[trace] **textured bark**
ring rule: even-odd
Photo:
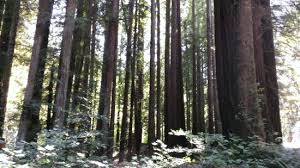
[[[197,132],[205,132],[206,129],[205,124],[205,99],[204,88],[205,82],[203,78],[204,73],[204,59],[198,49],[197,63],[197,71],[198,75],[197,84],[197,105],[199,110],[199,114],[197,116],[197,123],[199,123],[198,129],[199,131]]]
[[[96,42],[97,24],[96,26],[97,20],[97,10],[98,12],[97,2],[94,0],[93,0],[92,17],[91,23],[92,25],[91,42],[91,53],[90,70],[89,88],[90,89],[89,91],[90,107],[94,107],[95,102],[91,99],[93,99],[93,93],[95,90],[96,82],[95,78],[96,70],[96,63],[95,65],[96,59]]]
[[[265,134],[262,122],[262,115],[257,109],[257,97],[256,78],[254,57],[253,36],[253,30],[249,23],[252,24],[252,9],[251,0],[238,1],[229,3],[223,1],[217,0],[215,1],[216,31],[216,45],[217,51],[216,55],[217,63],[217,74],[220,109],[223,127],[223,133],[228,136],[231,132],[246,139],[248,136],[257,135],[264,139]]]
[[[264,12],[265,12],[262,20],[263,34],[263,40],[264,58],[264,62],[266,74],[266,86],[267,100],[268,108],[271,113],[271,123],[273,131],[273,136],[274,136],[272,140],[276,138],[277,137],[282,137],[281,122],[280,118],[279,97],[278,88],[277,75],[276,62],[275,55],[274,42],[273,31],[272,18],[271,13],[270,0],[262,0],[261,4],[265,10]]]
[[[181,129],[185,130],[184,102],[183,101],[183,88],[182,69],[182,65],[181,34],[180,21],[181,23],[180,14],[180,0],[172,0],[172,7],[171,28],[172,26],[171,37],[172,41],[171,46],[171,58],[170,71],[169,78],[170,76],[168,95],[168,132],[171,130],[177,130]],[[167,141],[167,145],[171,147],[178,145],[185,145],[186,141],[184,137],[180,136],[168,135]]]
[[[64,26],[62,42],[62,47],[61,51],[59,69],[58,76],[58,80],[56,88],[55,109],[54,107],[55,113],[55,117],[54,126],[58,128],[63,128],[64,126],[65,108],[67,100],[67,91],[69,79],[70,62],[71,58],[72,43],[73,37],[73,33],[75,22],[75,18],[74,18],[77,5],[77,4],[76,0],[67,0],[66,15]]]
[[[217,82],[216,71],[216,67],[215,52],[213,52],[212,59],[213,76],[213,93],[214,109],[214,114],[215,118],[214,119],[215,129],[215,133],[220,134],[222,133],[222,125],[220,113],[218,97]]]
[[[213,89],[212,72],[213,74],[212,65],[212,26],[211,17],[212,19],[211,12],[211,2],[210,0],[206,0],[206,5],[207,11],[206,13],[207,17],[207,21],[206,25],[207,29],[207,75],[208,87],[207,96],[208,96],[207,100],[208,108],[208,133],[212,134],[214,131],[214,121],[213,117],[214,113],[213,98]]]
[[[160,39],[160,0],[156,0],[157,8],[157,54],[157,82],[157,91],[156,102],[157,108],[156,106],[157,111],[156,122],[156,139],[161,139],[161,77],[161,56]]]
[[[131,159],[133,144],[133,121],[134,114],[136,114],[136,109],[137,105],[136,100],[136,87],[135,83],[136,77],[136,67],[137,49],[137,42],[138,36],[137,32],[138,24],[138,2],[139,1],[135,0],[135,4],[136,8],[135,9],[134,20],[135,20],[134,24],[134,28],[133,47],[133,52],[131,64],[131,89],[130,108],[129,126],[128,145],[128,159],[131,160]]]
[[[98,116],[96,129],[99,130],[103,131],[104,135],[104,138],[102,138],[104,145],[108,145],[109,129],[109,122],[110,106],[111,92],[113,80],[113,69],[116,59],[118,40],[118,32],[119,10],[119,0],[113,0],[108,7],[109,13],[108,11],[109,17],[108,15],[109,20],[107,24],[106,33],[106,37],[105,41],[103,61],[101,83],[100,96],[98,112]],[[99,154],[103,153],[99,150]]]
[[[149,103],[148,122],[148,147],[151,154],[152,151],[152,144],[155,140],[155,40],[156,20],[156,7],[155,0],[151,0],[151,30],[150,49],[150,82],[149,99]]]
[[[7,97],[9,86],[9,81],[11,73],[12,62],[13,60],[14,50],[18,24],[20,7],[20,0],[7,0],[5,4],[5,12],[3,18],[3,22],[0,39],[0,94],[0,137],[4,136],[3,135],[3,130],[6,108],[7,101]]]
[[[197,75],[198,73],[197,80],[197,103],[198,113],[197,118],[198,128],[198,132],[205,132],[206,128],[205,125],[205,102],[204,85],[205,85],[204,76],[203,78],[205,71],[204,73],[204,68],[205,60],[203,55],[201,54],[200,49],[199,47],[197,49]],[[199,37],[200,25],[200,21],[198,18],[197,23],[197,32],[196,37]],[[200,45],[198,40],[197,42],[197,46],[199,46]]]
[[[142,21],[143,17],[142,17],[140,18],[139,19],[138,29],[137,56],[137,77],[136,84],[137,82],[136,95],[136,103],[135,124],[135,143],[136,153],[139,157],[140,153],[142,140],[142,130],[143,126],[142,119],[143,99],[143,88],[144,78],[143,74],[144,74],[143,70],[144,66],[144,59],[143,55],[144,47],[144,29]],[[139,16],[141,12],[144,9],[141,9],[143,8],[139,9]]]
[[[125,77],[125,83],[123,103],[123,112],[121,130],[120,149],[119,161],[122,162],[125,156],[125,147],[127,138],[128,128],[128,121],[127,123],[128,117],[128,104],[130,81],[131,72],[131,68],[132,46],[132,34],[133,16],[134,0],[130,0],[128,8],[129,13],[128,14],[125,25],[127,25],[124,27],[127,27],[127,39],[126,54],[126,58]]]
[[[171,0],[166,0],[166,16],[165,35],[165,67],[164,74],[165,72],[164,90],[164,132],[165,142],[167,142],[169,129],[168,122],[168,99],[169,93],[168,95],[169,79],[169,73],[170,55],[170,19],[170,14]]]
[[[37,141],[37,133],[39,132],[40,128],[39,114],[41,106],[42,92],[44,75],[48,44],[49,30],[52,13],[53,6],[54,0],[39,0],[39,6],[34,42],[32,49],[31,63],[30,63],[28,79],[24,98],[23,109],[21,115],[18,132],[17,141],[27,141],[25,142]]]
[[[115,116],[116,100],[116,96],[117,78],[117,61],[115,61],[113,72],[113,80],[112,93],[111,108],[110,121],[109,125],[110,137],[111,139],[109,140],[110,146],[109,152],[109,157],[111,157],[113,156],[114,142],[114,136],[115,120]],[[117,60],[116,55],[117,57],[117,53],[115,56],[115,60]],[[118,112],[118,118],[119,116],[119,110]]]
[[[256,71],[257,81],[259,84],[259,89],[260,108],[259,108],[262,112],[263,117],[265,122],[266,136],[266,141],[273,141],[277,136],[282,137],[281,128],[279,107],[278,88],[276,72],[276,68],[273,37],[271,15],[270,6],[270,2],[267,0],[252,0],[253,9],[252,7],[253,15],[253,24],[254,46],[255,55]]]
[[[69,102],[70,100],[71,102],[71,108],[68,112],[73,113],[67,116],[71,119],[75,117],[75,116],[78,112],[78,107],[80,103],[80,83],[82,82],[82,78],[81,76],[83,67],[84,59],[84,37],[84,33],[88,30],[85,30],[86,22],[82,20],[87,18],[84,17],[85,8],[84,5],[85,4],[85,0],[78,0],[77,15],[76,13],[75,29],[73,33],[74,38],[72,46],[72,53],[71,57],[72,61],[70,67],[70,71],[69,80],[70,80],[68,88],[70,92]],[[69,128],[71,129],[75,129],[76,123],[72,122],[69,123]]]
[[[198,118],[199,114],[199,110],[197,106],[197,84],[196,59],[196,46],[197,44],[196,39],[197,41],[196,32],[196,23],[195,4],[195,0],[192,0],[192,132],[193,134],[197,134],[199,131],[199,124],[200,124],[197,118]]]

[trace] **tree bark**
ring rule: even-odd
[[[177,130],[181,129],[185,130],[184,102],[183,101],[183,88],[182,69],[182,65],[181,34],[180,21],[181,23],[180,14],[180,0],[172,0],[172,10],[171,25],[172,29],[171,34],[172,43],[171,44],[171,57],[170,72],[169,77],[170,76],[168,96],[168,132],[171,130]],[[185,138],[182,136],[166,135],[168,136],[167,141],[168,146],[172,147],[176,145],[180,145],[184,146],[186,142]]]
[[[270,110],[271,114],[271,120],[273,132],[273,137],[274,141],[276,137],[282,137],[282,133],[280,116],[279,99],[278,84],[277,75],[276,62],[275,55],[274,42],[273,31],[272,18],[271,13],[270,0],[262,0],[262,5],[265,10],[265,12],[262,20],[263,32],[263,42],[264,56],[264,60],[266,75],[266,86],[268,109]]]
[[[117,52],[118,38],[118,34],[119,12],[119,0],[113,0],[109,6],[108,7],[109,13],[108,11],[109,16],[108,17],[109,19],[106,30],[106,35],[104,51],[102,71],[102,74],[99,105],[98,112],[98,116],[96,130],[101,130],[104,134],[103,143],[108,146],[109,129],[109,123],[110,105],[111,93],[113,78],[113,68],[116,60],[115,60]],[[100,154],[104,152],[99,150]]]
[[[138,28],[137,57],[137,77],[136,84],[137,82],[136,95],[136,104],[135,125],[135,143],[136,153],[138,157],[140,154],[142,139],[142,134],[143,126],[142,119],[143,99],[143,92],[144,74],[143,70],[144,66],[144,59],[143,55],[144,47],[144,32],[143,17],[141,17],[137,20],[139,20],[138,24]],[[141,12],[143,12],[143,8],[138,8],[139,12],[139,16],[141,16]]]
[[[40,128],[39,114],[41,105],[43,83],[44,77],[45,66],[47,55],[48,44],[49,30],[52,13],[53,6],[54,0],[39,0],[39,9],[37,19],[36,29],[35,33],[34,42],[32,49],[31,63],[30,64],[29,71],[28,80],[25,92],[23,107],[20,120],[17,141],[27,141],[25,142],[37,141],[37,133],[39,132]]]
[[[156,139],[161,139],[161,77],[161,56],[160,39],[160,0],[156,0],[157,8],[157,54],[156,52],[157,56],[157,91],[156,102],[157,107],[156,126]]]
[[[196,74],[197,76],[196,69],[197,69],[196,66],[196,46],[197,44],[196,39],[197,41],[196,32],[196,23],[195,4],[195,0],[192,0],[192,132],[193,134],[197,134],[199,131],[199,124],[200,124],[197,118],[198,118],[199,114],[199,110],[197,106],[197,79]]]
[[[168,99],[169,93],[168,95],[169,79],[169,73],[170,55],[170,16],[171,0],[166,0],[166,16],[165,35],[165,67],[164,74],[165,72],[164,90],[164,127],[165,125],[164,132],[165,142],[167,142],[169,130],[168,121]]]
[[[255,135],[260,136],[263,140],[265,136],[264,127],[262,121],[262,114],[257,109],[257,92],[254,54],[253,39],[253,27],[248,25],[253,23],[252,16],[252,9],[251,0],[238,1],[230,3],[218,0],[215,1],[216,21],[216,45],[217,51],[216,55],[217,63],[217,74],[220,109],[223,127],[223,133],[227,136],[231,133],[238,135],[244,138]]]
[[[122,162],[125,156],[125,149],[126,139],[128,128],[128,122],[127,124],[128,116],[128,98],[130,83],[131,69],[132,45],[132,34],[133,16],[134,0],[130,0],[129,4],[128,9],[129,12],[126,20],[124,21],[126,22],[125,24],[127,28],[127,38],[126,57],[125,77],[125,83],[123,105],[123,112],[121,130],[120,149],[120,154],[119,161]]]
[[[15,43],[19,18],[20,4],[20,0],[7,0],[5,4],[5,12],[3,18],[3,22],[0,39],[0,61],[1,59],[0,66],[0,137],[4,136],[3,135],[4,124],[6,108],[9,85],[9,81],[11,73],[11,70],[14,52]]]
[[[77,5],[77,4],[76,0],[67,0],[66,15],[66,17],[64,25],[61,55],[60,56],[60,60],[58,76],[58,80],[56,88],[55,108],[54,108],[56,115],[55,113],[55,117],[54,126],[57,128],[63,128],[64,126],[65,109],[67,98],[67,89],[68,85],[71,55],[72,46],[73,34],[74,27],[75,23],[75,18],[74,18]]]
[[[207,12],[206,11],[207,17],[207,40],[207,73],[208,89],[207,93],[208,99],[207,98],[208,110],[208,133],[212,134],[213,132],[214,134],[214,121],[213,116],[214,112],[213,99],[213,90],[212,71],[212,26],[211,17],[212,19],[211,12],[211,2],[210,0],[206,0]]]
[[[75,24],[75,28],[73,32],[74,40],[73,40],[71,57],[72,61],[70,67],[70,73],[69,80],[70,80],[68,88],[70,92],[69,99],[71,103],[71,109],[67,112],[71,112],[71,114],[67,117],[71,119],[69,124],[69,128],[71,129],[75,129],[76,123],[73,122],[72,119],[75,118],[78,113],[78,107],[80,103],[80,84],[82,80],[81,75],[83,67],[84,59],[84,52],[83,54],[84,46],[84,37],[86,22],[82,20],[87,18],[84,17],[85,8],[84,6],[85,0],[78,0],[76,19]]]
[[[156,20],[156,7],[155,0],[151,0],[151,30],[150,49],[150,82],[149,99],[149,103],[148,122],[148,148],[151,154],[152,150],[152,144],[155,140],[155,40]]]

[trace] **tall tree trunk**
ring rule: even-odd
[[[214,121],[213,117],[214,113],[213,98],[213,89],[212,72],[213,74],[212,65],[212,20],[211,22],[212,14],[211,16],[212,11],[211,6],[211,2],[210,0],[206,0],[206,4],[207,10],[206,14],[207,16],[207,39],[207,73],[208,89],[207,93],[208,99],[207,98],[208,110],[208,133],[212,134],[214,131]]]
[[[161,62],[160,62],[161,57],[160,41],[160,0],[158,0],[156,1],[157,7],[157,54],[157,87],[157,95],[156,102],[157,107],[156,128],[156,137],[157,139],[161,139],[161,97],[160,99],[161,95]]]
[[[142,140],[142,134],[143,126],[142,119],[143,99],[143,88],[144,78],[143,74],[144,74],[143,70],[144,66],[144,59],[143,55],[144,47],[144,27],[142,19],[145,19],[142,17],[137,20],[139,20],[138,25],[137,53],[137,77],[136,84],[137,82],[136,95],[136,103],[135,124],[135,143],[136,153],[139,157],[140,153],[141,146]],[[142,11],[143,13],[143,8],[138,8],[139,12],[139,17]]]
[[[192,0],[192,132],[193,134],[197,134],[199,131],[199,124],[200,124],[198,120],[199,112],[199,110],[197,106],[197,79],[196,74],[197,76],[196,69],[196,48],[197,44],[196,39],[197,41],[196,32],[196,23],[195,4],[195,0]]]
[[[123,105],[123,112],[121,130],[120,149],[120,154],[119,161],[122,162],[125,156],[125,149],[126,139],[128,128],[128,122],[127,124],[128,116],[128,97],[130,84],[131,68],[132,47],[132,34],[133,16],[134,0],[130,0],[129,4],[128,9],[129,12],[126,20],[124,21],[126,22],[125,24],[127,28],[127,39],[126,58],[125,77],[125,83]]]
[[[180,14],[180,0],[172,0],[172,13],[171,24],[172,30],[171,37],[172,41],[171,46],[171,59],[170,72],[169,77],[170,76],[168,96],[168,133],[171,129],[176,130],[181,129],[185,130],[184,102],[183,101],[183,88],[182,69],[182,65],[181,34],[180,21],[181,23]],[[185,138],[181,136],[168,135],[167,141],[167,145],[172,147],[176,145],[185,145]]]
[[[20,7],[20,0],[7,0],[5,4],[5,12],[3,18],[3,22],[0,39],[0,61],[1,59],[0,66],[0,137],[4,136],[3,135],[4,123],[6,108],[9,85],[9,81],[11,73],[12,62],[13,60],[14,50],[18,24]]]
[[[282,137],[281,128],[279,106],[278,89],[276,69],[276,64],[274,51],[274,47],[271,16],[270,1],[268,0],[252,0],[253,9],[253,24],[254,46],[254,50],[256,67],[256,71],[257,81],[259,84],[259,91],[261,102],[260,107],[265,123],[266,135],[267,141],[273,141],[277,137]]]
[[[97,4],[96,0],[93,0],[92,15],[91,22],[92,26],[91,41],[91,50],[90,55],[91,53],[90,70],[89,89],[89,105],[91,110],[90,111],[93,116],[95,115],[94,109],[96,108],[96,98],[95,98],[97,94],[97,79],[94,77],[97,76],[97,72],[96,65],[97,67],[96,50],[96,42],[97,26],[97,22],[98,14],[97,16],[98,6],[98,2]],[[94,116],[91,120],[92,124],[91,128],[93,131],[93,125],[94,127],[93,121],[95,120]]]
[[[89,102],[89,77],[91,73],[90,71],[91,55],[91,28],[92,11],[93,3],[91,0],[87,1],[85,1],[85,8],[86,18],[85,25],[84,29],[85,29],[83,40],[84,43],[83,50],[84,63],[83,70],[83,77],[81,82],[81,86],[80,95],[82,96],[80,106],[80,111],[82,115],[84,115],[83,125],[80,126],[84,128],[84,130],[90,130],[91,126],[91,117],[89,107],[90,109]]]
[[[133,143],[133,118],[135,113],[136,115],[136,109],[137,105],[136,100],[136,87],[135,83],[136,77],[136,67],[137,49],[137,42],[138,36],[137,32],[138,24],[138,2],[139,1],[135,0],[135,7],[136,5],[134,20],[135,20],[134,25],[134,29],[133,48],[133,52],[131,64],[131,96],[130,109],[129,126],[128,145],[128,159],[131,160],[132,151]]]
[[[114,146],[114,136],[115,120],[116,96],[117,78],[117,61],[115,61],[113,72],[113,81],[112,94],[112,98],[110,119],[109,127],[110,135],[111,140],[109,140],[110,146],[109,152],[109,157],[111,157],[113,156]],[[117,60],[117,53],[115,56],[115,60]],[[119,116],[119,112],[118,110],[118,114]]]
[[[282,137],[282,133],[280,116],[279,99],[278,86],[277,75],[276,62],[275,55],[274,42],[273,31],[272,18],[271,13],[270,0],[262,0],[261,4],[265,11],[262,21],[263,32],[263,42],[264,56],[264,60],[266,75],[266,86],[268,109],[270,110],[271,114],[271,122],[273,131],[274,141],[276,137]]]
[[[169,129],[168,122],[168,100],[169,92],[168,94],[169,80],[169,74],[170,56],[170,21],[171,17],[170,16],[171,0],[166,0],[166,16],[165,35],[165,67],[164,74],[165,72],[164,95],[164,126],[165,124],[164,132],[165,142],[167,142]]]
[[[216,45],[217,51],[216,55],[217,63],[217,75],[221,117],[223,126],[223,133],[228,136],[231,132],[244,138],[255,135],[259,136],[264,139],[265,135],[264,128],[262,121],[262,114],[257,109],[257,97],[256,78],[254,57],[253,36],[253,27],[248,25],[253,23],[252,16],[252,9],[251,0],[241,0],[229,3],[224,1],[217,0],[215,1],[216,21]]]
[[[17,139],[18,142],[24,141],[29,142],[33,141],[37,142],[37,133],[39,132],[40,128],[39,114],[41,105],[43,83],[44,75],[48,44],[49,30],[52,13],[53,6],[54,0],[39,0],[39,6],[38,15],[35,34],[30,66],[29,71],[28,80],[25,92],[23,107],[22,111],[19,125],[19,129]]]
[[[108,120],[110,112],[110,105],[111,93],[113,78],[113,69],[116,59],[118,40],[118,34],[119,12],[119,0],[113,0],[108,7],[109,13],[108,11],[109,16],[108,17],[109,19],[106,30],[106,35],[104,53],[103,59],[102,74],[99,105],[98,112],[98,116],[96,130],[100,130],[104,132],[103,144],[108,145],[109,128],[108,129],[109,125]],[[101,118],[105,118],[106,119],[101,119]],[[98,152],[102,153],[101,151]]]
[[[76,117],[76,116],[78,112],[78,107],[80,103],[80,85],[82,81],[82,77],[81,76],[83,67],[84,59],[84,36],[85,32],[87,32],[83,30],[86,28],[86,23],[84,14],[86,10],[84,4],[85,6],[85,0],[78,0],[77,14],[76,15],[75,29],[73,33],[74,38],[72,48],[72,53],[71,57],[75,63],[71,62],[72,65],[73,63],[69,78],[73,82],[69,83],[70,91],[70,97],[68,98],[72,99],[71,108],[69,112],[73,113],[69,116],[68,116],[71,120],[72,121],[72,118]],[[70,121],[69,126],[70,129],[75,129],[76,123]]]
[[[62,48],[60,58],[58,77],[58,80],[56,88],[55,109],[54,107],[55,113],[55,117],[54,126],[58,128],[63,128],[64,126],[65,112],[65,108],[67,100],[67,91],[69,79],[70,62],[71,58],[71,54],[73,37],[73,33],[75,22],[75,18],[74,18],[77,5],[77,1],[75,0],[67,0],[66,15],[64,26],[62,42]]]
[[[215,118],[214,119],[215,129],[215,133],[221,134],[222,132],[222,125],[220,113],[218,97],[217,83],[216,70],[216,66],[215,53],[213,50],[212,57],[212,61],[213,77],[213,93],[214,109],[214,114]]]
[[[151,154],[152,151],[152,144],[155,140],[155,61],[155,37],[156,13],[156,9],[155,0],[151,0],[151,30],[150,49],[150,81],[149,100],[149,105],[148,124],[148,147]]]
[[[205,88],[204,73],[205,75],[204,68],[205,60],[203,55],[202,55],[200,51],[200,47],[197,47],[196,53],[197,51],[197,64],[196,62],[197,70],[197,75],[198,73],[197,80],[197,109],[198,107],[197,123],[199,123],[198,126],[198,132],[205,132],[206,129],[205,124],[205,101],[204,86]],[[200,21],[199,19],[197,20],[196,37],[200,38],[199,37],[200,33]],[[200,46],[199,41],[197,41],[197,46]]]

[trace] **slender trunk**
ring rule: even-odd
[[[118,99],[118,106],[117,121],[117,127],[116,140],[116,144],[119,144],[120,140],[120,118],[121,104],[121,94],[119,94]]]
[[[80,126],[83,127],[85,131],[86,130],[90,130],[91,128],[91,120],[89,108],[90,108],[89,103],[89,77],[91,73],[90,74],[91,50],[91,27],[92,7],[92,1],[85,1],[86,22],[85,25],[84,29],[85,29],[83,41],[84,41],[83,52],[84,61],[83,74],[83,78],[81,84],[81,97],[82,95],[80,106],[80,112],[83,113],[84,117],[83,124]]]
[[[120,149],[120,154],[119,161],[122,162],[125,156],[125,149],[126,139],[128,128],[127,117],[128,119],[128,97],[130,84],[131,68],[132,47],[132,32],[133,16],[134,0],[130,0],[128,10],[129,11],[126,22],[125,24],[128,29],[127,30],[127,39],[126,58],[125,77],[125,83],[123,105],[123,112],[121,130]]]
[[[53,99],[54,91],[53,93],[54,81],[54,76],[55,68],[54,63],[53,63],[50,70],[50,76],[49,83],[47,88],[48,92],[47,101],[48,107],[47,112],[46,129],[49,130],[53,128],[52,115],[53,117],[52,113],[53,109]]]
[[[213,74],[212,67],[212,24],[211,17],[212,19],[211,12],[211,2],[210,0],[206,0],[207,12],[206,11],[207,19],[207,42],[207,73],[208,89],[207,94],[208,98],[207,101],[208,107],[208,133],[212,134],[213,132],[214,134],[214,121],[213,117],[214,113],[213,98],[213,89],[212,72]]]
[[[96,37],[97,29],[96,31],[97,17],[97,13],[98,9],[96,0],[93,0],[93,6],[91,10],[92,14],[91,22],[92,26],[91,41],[91,50],[90,54],[91,54],[90,66],[90,70],[89,87],[89,96],[88,94],[89,100],[90,111],[94,116],[94,108],[96,107],[95,98],[96,95],[93,94],[96,92],[97,84],[95,77],[97,71],[95,69],[97,64],[96,63],[97,59],[96,58]],[[92,127],[93,127],[94,124],[92,124]],[[94,130],[93,129],[93,128],[90,129]]]
[[[18,142],[24,141],[29,142],[33,141],[37,142],[37,133],[39,132],[40,128],[39,114],[41,106],[42,92],[44,76],[45,66],[46,61],[48,44],[49,30],[52,13],[53,6],[54,0],[39,0],[39,9],[33,46],[32,51],[31,61],[30,65],[29,70],[28,80],[25,92],[23,107],[22,111],[19,125],[19,129],[17,139]]]
[[[197,104],[197,78],[196,76],[197,74],[196,69],[197,71],[196,54],[197,41],[196,32],[196,23],[195,4],[195,0],[192,0],[192,98],[192,121],[192,132],[193,134],[197,134],[199,131],[199,120],[198,122],[199,110]]]
[[[157,104],[156,102],[157,107],[156,128],[156,137],[157,139],[161,139],[161,77],[161,65],[160,61],[161,57],[160,41],[160,0],[158,0],[156,1],[157,7],[157,87]]]
[[[112,12],[108,12],[109,16],[108,15],[109,20],[107,25],[106,34],[104,53],[103,59],[102,74],[99,105],[98,112],[98,116],[96,129],[99,130],[103,131],[104,135],[103,142],[106,145],[108,145],[109,130],[109,125],[108,120],[110,112],[110,106],[111,92],[113,80],[113,70],[116,59],[118,40],[118,34],[119,12],[119,0],[113,0],[109,6],[108,10]],[[99,154],[103,153],[105,151],[99,151]],[[100,119],[103,118],[105,119]]]
[[[58,128],[62,128],[64,127],[64,123],[65,109],[67,98],[67,89],[68,85],[71,55],[73,36],[72,38],[75,22],[75,17],[74,19],[77,4],[75,0],[67,0],[66,15],[66,17],[64,25],[61,55],[60,56],[60,60],[58,76],[58,80],[56,88],[55,109],[54,107],[55,113],[55,117],[54,126]]]
[[[149,100],[149,104],[148,123],[148,148],[151,154],[152,152],[152,144],[155,140],[155,40],[156,20],[156,7],[155,0],[151,0],[151,31],[150,50],[150,81]]]
[[[198,127],[198,132],[205,132],[206,128],[205,130],[205,99],[204,88],[205,83],[203,75],[205,74],[204,71],[204,61],[205,63],[204,57],[200,52],[200,48],[198,47],[196,52],[197,52],[197,74],[198,74],[197,81],[197,104],[198,108],[197,123],[199,124]],[[197,22],[197,26],[196,37],[199,37],[200,32],[200,21],[198,18]],[[200,46],[199,41],[197,41],[197,46]]]
[[[142,140],[142,130],[143,126],[142,119],[143,99],[143,88],[144,78],[143,74],[144,74],[143,70],[144,66],[144,59],[143,55],[144,47],[144,29],[142,21],[143,17],[139,18],[138,28],[137,57],[137,77],[136,84],[137,82],[136,94],[136,105],[135,124],[135,143],[136,153],[139,157],[140,153],[141,146]],[[139,17],[142,10],[143,9],[139,9]]]
[[[132,73],[131,80],[131,96],[130,109],[129,126],[128,145],[128,157],[130,161],[131,159],[133,143],[133,117],[135,113],[136,115],[136,88],[135,84],[136,70],[136,65],[137,47],[137,40],[138,36],[137,32],[138,22],[138,2],[139,1],[135,0],[136,9],[135,10],[134,34],[133,47],[133,53],[131,65],[131,75]]]
[[[169,79],[169,73],[170,55],[170,16],[171,0],[166,0],[166,16],[165,35],[165,72],[164,70],[165,75],[164,92],[164,122],[165,126],[164,130],[165,142],[167,142],[169,129],[168,122],[168,99],[169,93],[168,95]]]
[[[82,77],[81,76],[83,69],[84,57],[85,59],[84,51],[85,41],[84,43],[85,33],[89,30],[85,30],[87,24],[85,20],[83,22],[83,19],[88,19],[84,16],[85,10],[86,12],[85,5],[85,0],[78,0],[78,5],[76,19],[75,25],[75,29],[73,35],[74,37],[72,51],[72,56],[74,60],[75,63],[71,73],[72,74],[74,79],[74,83],[70,84],[72,92],[71,93],[70,98],[72,98],[71,109],[70,108],[71,114],[72,115],[68,116],[71,120],[69,121],[72,121],[72,118],[75,118],[79,111],[78,106],[79,106],[81,97],[80,92],[80,85],[82,81]],[[70,122],[69,125],[70,129],[75,129],[76,124],[75,122]]]
[[[5,4],[5,12],[3,18],[3,22],[0,39],[0,61],[1,59],[0,66],[0,137],[4,136],[3,135],[4,123],[6,108],[9,85],[9,83],[14,52],[15,43],[19,18],[20,4],[20,0],[7,0]]]

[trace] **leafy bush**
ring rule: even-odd
[[[38,143],[25,143],[23,149],[25,150],[11,150],[5,149],[4,151],[0,151],[3,158],[5,157],[5,162],[0,161],[0,167],[3,165],[8,164],[12,166],[24,165],[28,165],[30,167],[46,167],[44,168],[57,167],[109,167],[111,164],[107,157],[98,157],[92,154],[99,148],[104,147],[100,140],[95,140],[95,136],[101,136],[101,132],[91,132],[73,133],[68,130],[52,130],[50,131],[45,131],[40,134],[39,141]]]
[[[225,138],[224,136],[216,134],[205,134],[193,135],[186,131],[185,135],[191,146],[187,148],[177,147],[169,150],[162,142],[158,141],[155,143],[156,151],[152,158],[157,165],[161,167],[186,167],[187,163],[191,165],[199,165],[196,167],[231,167],[254,168],[289,168],[300,167],[299,154],[296,150],[286,149],[280,145],[266,143],[259,141],[257,137],[249,137],[246,141],[236,136],[232,136],[229,138]],[[174,152],[185,153],[185,157],[177,158],[169,154]],[[179,132],[175,132],[176,135]],[[182,131],[179,134],[182,135]]]

